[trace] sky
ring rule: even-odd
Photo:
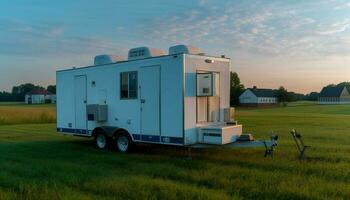
[[[205,53],[211,55],[225,55],[232,60],[232,70],[238,73],[245,87],[275,88],[283,86],[292,91],[306,93],[319,90],[325,85],[350,80],[350,1],[334,0],[301,1],[295,0],[276,1],[272,0],[261,1],[245,0],[179,0],[175,1],[159,0],[101,0],[97,1],[79,0],[62,0],[58,1],[42,0],[0,0],[0,90],[10,91],[12,86],[28,82],[43,85],[55,84],[55,70],[90,65],[92,66],[94,55],[105,54],[127,55],[129,48],[141,46],[160,48],[167,51],[169,47],[178,44],[189,44],[200,48]]]

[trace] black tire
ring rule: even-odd
[[[106,135],[104,131],[97,131],[97,133],[96,133],[94,138],[95,140],[95,144],[98,149],[106,149],[108,147],[108,143],[109,139]]]
[[[115,139],[115,144],[117,151],[125,153],[125,152],[129,152],[132,148],[133,144],[132,140],[127,132],[123,131],[122,131],[118,133],[116,138]]]

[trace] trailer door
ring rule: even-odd
[[[148,67],[142,67],[140,70],[140,79],[139,83],[140,93],[141,115],[141,140],[145,141],[156,142],[160,142],[160,66],[152,66]]]
[[[86,106],[87,92],[86,80],[86,76],[84,75],[80,75],[82,76],[75,76],[74,84],[75,104],[75,128],[79,130],[86,130],[87,128]]]

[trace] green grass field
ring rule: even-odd
[[[340,199],[350,199],[350,105],[322,106],[305,103],[295,103],[287,107],[252,109],[237,109],[237,120],[244,125],[244,132],[253,132],[256,138],[268,138],[268,133],[271,129],[280,136],[279,143],[273,158],[263,158],[263,149],[239,149],[197,150],[192,152],[192,160],[187,159],[186,149],[163,146],[139,145],[133,153],[123,154],[108,150],[102,151],[94,148],[92,140],[60,135],[55,132],[55,123],[48,123],[54,121],[54,106],[0,105],[0,119],[4,119],[0,126],[0,199],[147,199]],[[294,127],[304,135],[305,142],[313,147],[306,154],[307,158],[303,161],[297,160],[297,150],[289,132]],[[50,121],[46,119],[40,120],[42,113],[50,117]],[[9,113],[26,113],[11,117]]]

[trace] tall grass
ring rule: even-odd
[[[1,105],[0,103],[0,125],[22,124],[26,124],[49,123],[54,123],[56,119],[55,105],[24,105],[12,104],[14,105],[5,104]]]

